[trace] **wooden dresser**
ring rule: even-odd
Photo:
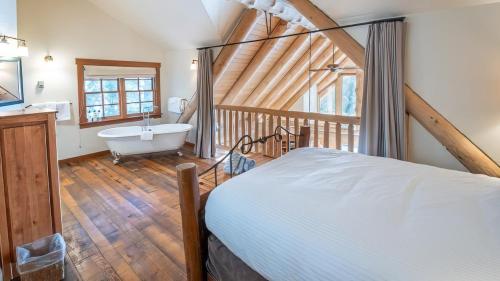
[[[31,242],[39,238],[55,233],[62,233],[61,213],[55,127],[55,112],[50,110],[25,109],[27,110],[0,112],[0,240],[1,262],[4,280],[8,280],[17,275],[16,268],[16,246]]]

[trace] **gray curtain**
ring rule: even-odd
[[[198,56],[197,91],[198,98],[197,121],[197,130],[195,150],[196,155],[201,158],[209,158],[215,156],[215,127],[214,112],[213,93],[212,52],[210,48],[205,50],[200,50]]]
[[[359,144],[359,152],[370,155],[388,157],[404,160],[406,159],[406,134],[403,66],[404,44],[404,23],[399,21],[372,24],[369,28],[365,57],[364,82]]]

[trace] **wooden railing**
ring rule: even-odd
[[[309,125],[311,129],[310,147],[322,147],[335,148],[341,150],[356,151],[359,133],[359,128],[360,118],[358,117],[291,111],[286,111],[249,107],[222,105],[217,105],[215,110],[216,122],[216,141],[218,145],[225,147],[232,147],[239,138],[246,134],[255,139],[259,137],[271,134],[278,124],[297,134],[300,126]],[[273,157],[278,156],[277,145],[271,141],[265,144],[258,144],[253,148],[254,152],[261,153]],[[298,141],[286,139],[284,143],[294,145]]]

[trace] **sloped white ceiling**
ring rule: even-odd
[[[496,2],[500,2],[499,0],[310,0],[317,6],[335,20],[341,23],[347,23],[397,16],[402,16],[422,12],[445,9],[463,6],[486,4]]]
[[[189,49],[221,42],[245,7],[234,0],[87,0],[117,20],[127,25],[138,32],[142,33],[147,37],[161,44],[167,49],[177,50],[182,49]]]
[[[239,0],[88,0],[114,18],[147,37],[161,44],[167,49],[177,50],[182,49],[191,49],[202,46],[221,43],[234,26],[235,22],[245,7]],[[310,0],[331,17],[341,24],[386,17],[397,16],[467,5],[474,5],[495,2],[499,2],[500,0]],[[265,0],[272,2],[277,0]],[[247,0],[253,2],[257,0]]]

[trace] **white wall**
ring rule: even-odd
[[[472,6],[410,15],[407,16],[406,37],[405,81],[432,106],[443,115],[477,145],[498,163],[500,163],[500,147],[497,143],[500,138],[500,33],[497,28],[500,24],[500,3]],[[409,136],[409,155],[411,161],[452,169],[467,170],[451,154],[414,119],[410,117]],[[367,27],[347,30],[355,38],[363,45],[366,43]]]
[[[497,29],[500,25],[500,4],[491,4],[408,16],[407,30],[406,75],[406,82],[439,112],[449,120],[468,137],[498,163],[500,163],[500,107],[500,33]],[[465,168],[454,158],[418,124],[413,119],[410,123],[411,140],[410,151],[412,159],[417,162],[457,169]]]
[[[190,100],[196,90],[197,71],[190,69],[192,60],[197,58],[197,50],[176,50],[166,52],[166,90],[169,97],[181,97]],[[179,116],[180,115],[168,112],[167,119],[169,123],[175,123]],[[195,130],[193,129],[188,136],[187,141],[194,143],[195,141]],[[190,121],[190,122],[194,127],[196,124],[196,113]]]
[[[104,150],[107,149],[104,142],[96,136],[97,132],[107,127],[79,129],[78,120],[77,84],[75,58],[86,58],[162,62],[161,84],[162,102],[162,112],[166,113],[166,72],[165,53],[163,48],[152,43],[122,24],[113,19],[89,2],[85,0],[18,0],[18,35],[27,40],[30,55],[23,60],[24,74],[25,104],[30,104],[35,102],[68,100],[73,102],[73,119],[68,122],[57,123],[58,158],[62,159]],[[35,88],[38,80],[45,80],[45,88],[41,91]],[[53,63],[46,64],[43,59],[46,54],[52,55],[54,59]],[[129,123],[121,125],[132,125]]]

